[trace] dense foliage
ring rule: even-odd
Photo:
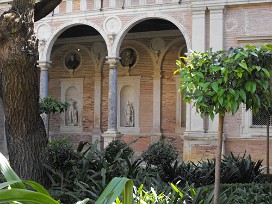
[[[186,163],[175,160],[167,164],[163,162],[164,165],[145,165],[145,163],[141,158],[135,159],[133,150],[121,141],[117,142],[113,141],[105,151],[100,151],[96,149],[96,144],[89,144],[85,142],[80,143],[76,151],[74,151],[68,139],[54,141],[49,145],[45,154],[45,165],[52,184],[50,191],[55,198],[60,200],[64,203],[72,203],[85,198],[90,198],[91,203],[95,202],[111,180],[115,177],[124,177],[132,179],[136,188],[141,188],[142,193],[146,192],[155,191],[158,195],[164,192],[165,196],[170,193],[173,189],[169,186],[169,182],[175,183],[178,188],[184,188],[189,186],[200,187],[211,185],[214,181],[215,160],[202,160],[197,163],[191,162]],[[258,182],[261,171],[261,161],[253,161],[250,156],[242,155],[244,156],[237,156],[231,155],[222,159],[221,177],[222,183],[245,183]],[[109,149],[116,156],[108,158]],[[172,157],[176,157],[176,152],[174,151]]]
[[[178,153],[174,146],[171,144],[163,140],[160,140],[150,145],[149,146],[147,150],[143,152],[141,156],[144,161],[145,161],[147,165],[162,166],[169,165],[177,159]]]
[[[52,96],[48,96],[50,97],[43,98],[39,100],[39,106],[40,114],[46,113],[44,114],[57,113],[55,112],[61,113],[65,111],[68,107],[70,104],[67,102],[62,102],[57,99],[54,97]]]
[[[202,116],[209,115],[213,118],[215,114],[225,115],[225,113],[230,113],[235,114],[238,109],[240,104],[243,103],[246,105],[246,109],[252,109],[253,113],[258,113],[261,105],[263,109],[267,109],[270,107],[271,99],[271,88],[270,84],[272,60],[272,45],[265,45],[258,48],[254,46],[231,48],[226,51],[219,51],[215,52],[209,51],[204,53],[200,53],[192,51],[189,57],[185,58],[186,66],[182,66],[181,60],[176,62],[179,67],[181,85],[180,90],[183,95],[185,101],[189,102],[193,101],[196,107],[196,110],[200,112]]]

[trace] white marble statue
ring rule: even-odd
[[[77,126],[78,124],[78,114],[77,101],[71,98],[69,101],[70,105],[68,111],[68,125]]]
[[[127,103],[125,107],[125,111],[126,123],[126,127],[134,127],[134,110],[132,105],[128,100]]]

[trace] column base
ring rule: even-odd
[[[122,138],[120,137],[124,134],[122,134],[116,130],[108,130],[102,134],[103,139],[104,137],[104,141],[103,145],[104,149],[109,145],[109,143],[116,139]]]

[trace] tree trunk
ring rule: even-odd
[[[266,160],[267,168],[267,179],[268,183],[270,181],[269,170],[269,165],[270,167],[269,162],[270,164],[269,159],[270,161],[269,156],[269,152],[270,154],[269,148],[269,144],[270,146],[269,141],[269,133],[270,119],[270,114],[267,118],[267,154],[266,152],[267,156]]]
[[[215,176],[214,191],[214,204],[219,204],[220,192],[220,176],[221,162],[222,144],[223,132],[223,128],[224,116],[223,116],[219,114],[218,134],[218,140],[216,156]]]
[[[14,0],[11,9],[3,14],[0,18],[0,64],[2,75],[2,93],[5,116],[5,124],[10,163],[18,175],[23,179],[31,179],[44,184],[46,180],[45,171],[42,165],[42,151],[47,144],[46,133],[42,119],[39,114],[39,105],[38,70],[36,63],[38,56],[37,41],[34,35],[34,10],[35,0]]]

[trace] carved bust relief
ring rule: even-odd
[[[79,67],[81,63],[81,54],[80,56],[79,52],[75,51],[71,51],[67,53],[66,52],[65,59],[65,67],[68,69],[74,70],[78,68],[79,68]]]
[[[121,61],[121,65],[126,68],[130,68],[129,69],[133,67],[136,63],[137,59],[137,54],[135,50],[131,48],[126,48],[123,50],[122,51],[120,55],[121,57],[120,63]]]

